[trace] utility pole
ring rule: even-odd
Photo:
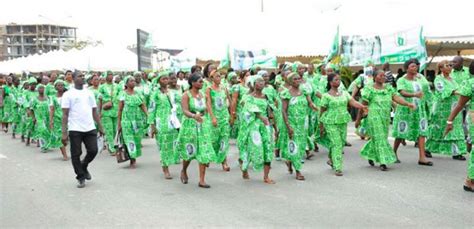
[[[261,11],[263,14],[264,10],[264,0],[261,0]]]

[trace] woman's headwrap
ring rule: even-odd
[[[256,74],[262,77],[269,74],[268,73],[266,70],[265,70],[261,70]]]
[[[37,84],[37,79],[33,77],[31,77],[28,79],[28,83],[31,84]]]
[[[296,72],[293,72],[289,74],[288,73],[287,78],[288,82],[292,82],[294,77],[299,76]]]
[[[45,85],[41,84],[38,84],[35,89],[37,91],[39,91],[39,88],[45,88]]]
[[[292,66],[292,70],[293,72],[297,72],[297,70],[299,66],[304,66],[301,62],[297,61],[293,63]]]
[[[327,64],[325,68],[326,70],[329,69],[333,69],[334,71],[338,70],[338,69],[337,65],[333,64],[334,63],[331,63]]]
[[[85,81],[88,82],[93,78],[93,75],[91,74],[86,74],[85,77]]]
[[[142,73],[139,71],[135,71],[133,75],[133,76],[140,75],[141,77]]]
[[[237,77],[237,73],[235,72],[230,72],[230,74],[229,72],[227,76],[228,80],[230,80],[235,77]]]
[[[148,75],[148,79],[153,79],[155,77],[155,73],[153,72],[149,72],[151,73],[148,73],[147,77]]]
[[[253,75],[249,77],[248,78],[246,83],[250,85],[252,88],[256,85],[255,84],[256,81],[261,79],[262,80],[264,79],[261,76],[257,75]]]
[[[133,78],[134,80],[134,77],[130,75],[128,75],[126,76],[125,77],[123,81],[125,86],[127,84],[128,80]]]
[[[65,82],[62,80],[57,80],[54,82],[54,86],[56,86],[58,84],[63,83],[61,84],[65,85]]]

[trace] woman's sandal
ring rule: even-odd
[[[211,186],[207,184],[204,184],[198,183],[198,187],[203,188],[210,188]]]
[[[383,164],[381,165],[380,166],[381,171],[387,171],[388,169],[386,165]]]
[[[305,180],[305,177],[302,175],[297,175],[296,178],[296,180],[303,181]]]
[[[423,162],[422,161],[418,161],[418,165],[429,166],[433,166],[433,163],[431,161]]]
[[[464,185],[463,186],[464,190],[470,192],[474,192],[474,182],[473,182],[468,179],[467,179]],[[468,184],[470,183],[471,185]]]
[[[342,171],[337,170],[335,173],[336,176],[343,176],[343,175]]]
[[[223,171],[228,172],[230,171],[230,167],[227,165],[222,165]]]
[[[248,171],[243,171],[242,174],[242,178],[247,180],[248,178],[249,180],[249,176]]]
[[[373,160],[368,160],[368,162],[370,166],[374,166],[375,165]]]
[[[306,159],[309,160],[315,155],[313,153],[309,153],[308,155],[307,153]]]
[[[276,182],[269,178],[264,178],[264,183],[269,184],[275,184]]]

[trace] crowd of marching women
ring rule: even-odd
[[[419,73],[419,63],[415,58],[404,63],[406,74],[394,78],[388,68],[379,69],[369,62],[359,76],[349,85],[343,85],[337,66],[332,64],[320,65],[287,64],[280,67],[276,73],[258,68],[240,71],[222,70],[211,64],[193,67],[190,72],[176,72],[164,71],[147,73],[115,74],[109,71],[103,72],[80,73],[68,71],[63,75],[55,74],[30,76],[21,78],[14,75],[0,76],[0,119],[3,131],[27,145],[34,144],[43,152],[59,148],[64,160],[69,160],[65,145],[63,113],[65,107],[63,97],[74,87],[75,77],[84,77],[85,90],[89,90],[95,100],[94,109],[100,119],[96,123],[104,132],[104,148],[112,155],[116,155],[118,135],[130,158],[130,167],[135,169],[138,158],[142,155],[142,139],[147,136],[155,138],[165,179],[172,179],[168,167],[179,164],[183,165],[179,178],[183,184],[188,183],[187,169],[193,159],[199,163],[199,187],[210,188],[205,180],[206,170],[210,163],[220,164],[225,172],[231,170],[228,164],[229,140],[235,138],[239,154],[239,161],[243,179],[249,179],[248,170],[263,171],[263,181],[268,184],[276,183],[270,177],[271,164],[273,160],[285,160],[289,174],[295,174],[296,180],[305,180],[303,166],[305,160],[310,159],[320,146],[327,148],[329,152],[327,164],[333,169],[336,176],[343,176],[343,148],[346,144],[347,125],[352,120],[349,110],[354,108],[358,110],[355,122],[358,135],[367,141],[359,153],[372,166],[379,165],[382,171],[387,171],[389,165],[400,162],[397,155],[400,144],[406,144],[404,140],[416,142],[419,152],[418,165],[433,166],[429,158],[436,154],[449,156],[456,160],[464,160],[471,149],[471,138],[474,133],[474,104],[468,104],[474,93],[474,64],[464,68],[462,57],[457,57],[451,62],[443,61],[438,64],[438,74],[432,83]],[[474,157],[470,156],[468,164],[468,175],[464,185],[465,191],[474,191]],[[395,139],[393,147],[388,141],[389,132]]]

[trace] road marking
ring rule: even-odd
[[[0,154],[0,159],[6,159],[8,157],[2,154]]]

